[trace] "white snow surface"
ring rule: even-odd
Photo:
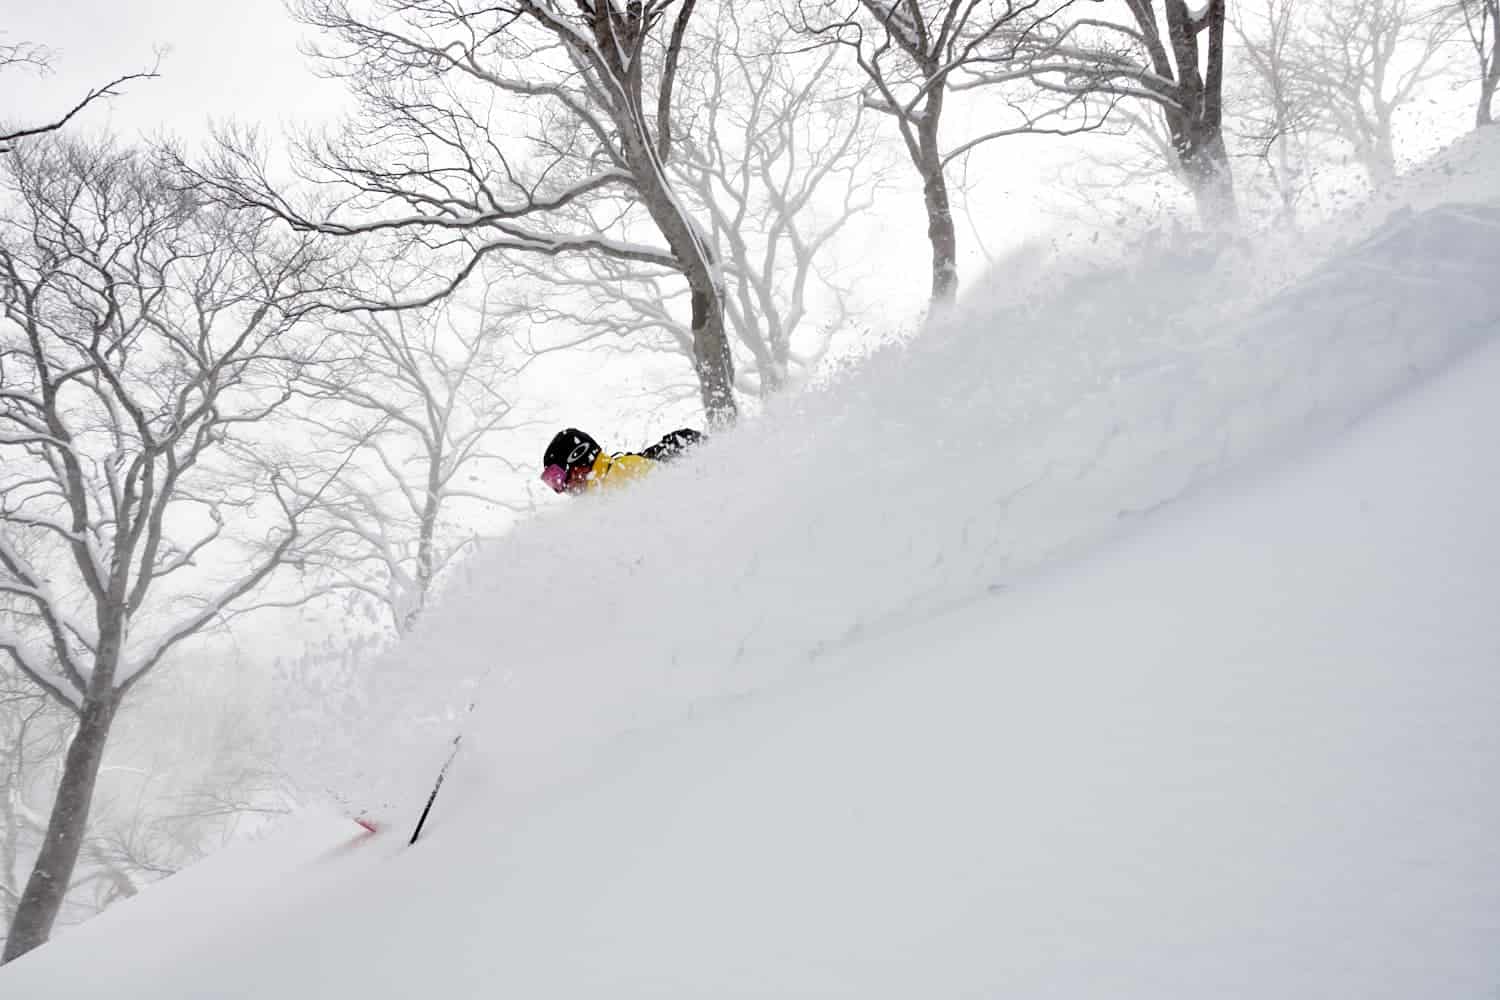
[[[309,812],[282,836],[229,851],[130,900],[0,971],[0,995],[8,997],[961,997],[1493,997],[1500,979],[1500,638],[1494,607],[1500,579],[1500,135],[1470,138],[1390,200],[1298,244],[1135,260],[1125,245],[1005,274],[935,331],[771,412],[621,495],[580,503],[516,532],[473,563],[413,638],[379,666],[363,730],[326,736],[322,767],[389,827],[369,840],[337,815]],[[405,834],[460,723],[465,741],[420,844],[404,849]]]

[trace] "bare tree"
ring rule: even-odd
[[[1397,173],[1393,125],[1397,112],[1422,94],[1424,86],[1449,69],[1441,55],[1452,37],[1453,23],[1417,0],[1327,0],[1309,10],[1289,69],[1317,103],[1324,128],[1348,145],[1373,186],[1380,187]]]
[[[1495,123],[1494,105],[1496,92],[1500,90],[1500,0],[1449,0],[1447,14],[1460,24],[1473,49],[1476,59],[1480,91],[1476,109],[1476,129]]]
[[[765,8],[726,6],[699,22],[686,41],[701,58],[683,67],[677,87],[683,99],[681,139],[671,167],[679,191],[706,224],[711,242],[722,249],[727,323],[736,349],[737,389],[748,395],[767,396],[810,375],[830,347],[833,332],[846,322],[845,288],[831,266],[829,248],[850,221],[873,204],[874,191],[887,171],[887,162],[867,121],[868,109],[849,98],[852,89],[833,46],[802,53],[777,50],[778,39],[752,25]],[[533,311],[584,335],[567,338],[571,345],[597,340],[649,350],[664,347],[691,355],[692,335],[682,294],[674,291],[671,270],[628,262],[592,259],[567,266],[530,269],[537,282],[564,292]]]
[[[1223,133],[1226,11],[1226,0],[1210,0],[1194,8],[1184,0],[1123,0],[1130,16],[1116,21],[1085,17],[1063,24],[1049,23],[1047,35],[1027,49],[1019,66],[1009,73],[1027,75],[1044,90],[1071,97],[1140,102],[1158,112],[1165,126],[1176,173],[1188,183],[1201,219],[1211,227],[1234,221],[1238,213],[1233,174]]]
[[[1230,22],[1239,44],[1241,72],[1234,106],[1235,136],[1245,155],[1261,166],[1277,195],[1281,224],[1296,227],[1299,203],[1307,191],[1310,171],[1309,143],[1319,115],[1316,98],[1295,68],[1298,22],[1295,15],[1299,7],[1293,0],[1259,0],[1258,4],[1243,4]]]
[[[947,175],[949,164],[987,142],[1011,135],[1073,134],[1097,128],[1104,116],[1090,116],[1087,105],[1070,102],[1034,112],[1015,100],[1006,102],[1011,118],[973,137],[945,146],[942,135],[943,114],[951,96],[958,91],[1000,88],[1017,77],[995,70],[1014,63],[1018,52],[1032,45],[1038,32],[1070,4],[1070,0],[819,0],[795,5],[788,16],[802,34],[847,48],[868,81],[863,102],[894,122],[905,149],[920,178],[932,252],[931,302],[939,305],[952,302],[957,292],[957,239]],[[1070,112],[1078,112],[1082,119],[1069,122]]]
[[[724,8],[698,43],[706,53],[697,75],[683,83],[695,116],[676,169],[708,217],[715,243],[724,248],[729,293],[725,302],[731,328],[749,356],[756,383],[746,389],[766,396],[810,375],[828,349],[833,331],[846,323],[845,289],[833,274],[826,251],[852,218],[870,208],[887,166],[866,119],[867,107],[849,99],[850,89],[832,47],[817,53],[776,52],[774,38],[746,33],[736,7]],[[829,307],[815,314],[808,299],[813,290],[823,293]]]
[[[68,143],[28,143],[3,162],[10,203],[0,222],[0,588],[23,608],[22,621],[0,634],[0,649],[19,671],[77,720],[40,850],[18,905],[4,954],[7,961],[46,941],[77,863],[106,741],[122,700],[174,650],[224,616],[233,615],[295,550],[299,507],[273,476],[250,493],[215,472],[254,448],[256,428],[290,399],[298,362],[288,338],[304,317],[309,269],[320,261],[315,243],[275,238],[269,224],[200,203],[134,152]],[[241,514],[277,510],[282,523],[256,539],[232,532]]]
[[[518,471],[494,446],[496,437],[517,424],[514,402],[507,393],[532,358],[517,348],[509,328],[514,308],[497,303],[499,287],[492,284],[474,304],[450,297],[424,309],[349,313],[330,320],[330,347],[337,358],[310,381],[324,392],[319,404],[307,417],[318,445],[309,457],[315,467],[341,466],[341,475],[327,484],[308,474],[297,489],[321,495],[308,529],[316,554],[308,560],[340,580],[337,586],[366,596],[385,612],[395,633],[408,631],[424,608],[435,579],[458,552],[478,536],[478,525],[463,521],[463,511],[474,517],[487,508],[528,509],[521,503],[503,499],[492,473]]]
[[[123,92],[120,88],[133,81],[154,78],[159,75],[154,67],[152,70],[123,75],[87,92],[82,99],[61,114],[39,123],[20,125],[13,123],[0,126],[0,154],[11,152],[19,141],[60,130],[82,111],[103,98],[117,96]],[[0,70],[19,67],[44,72],[51,67],[52,53],[43,46],[23,42],[19,43],[0,43]]]
[[[341,137],[308,153],[307,173],[336,194],[335,208],[319,212],[280,196],[254,158],[227,146],[205,178],[246,202],[271,210],[300,228],[339,235],[388,234],[455,257],[455,277],[413,302],[429,302],[449,293],[489,255],[597,255],[672,269],[686,279],[690,299],[694,366],[709,424],[729,424],[735,417],[732,356],[723,321],[724,298],[717,256],[666,170],[680,138],[673,124],[676,78],[697,0],[508,0],[484,4],[452,0],[400,0],[359,6],[346,0],[302,0],[299,15],[329,40],[318,52],[331,73],[345,77],[364,109]],[[598,217],[613,220],[608,231],[575,228],[568,207],[596,205]],[[666,247],[643,243],[633,234],[649,227]]]

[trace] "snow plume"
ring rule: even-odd
[[[468,734],[452,780],[472,786],[447,806],[485,800],[510,820],[526,814],[546,791],[616,750],[629,733],[682,720],[717,702],[816,674],[827,653],[1016,583],[1217,477],[1348,425],[1396,390],[1433,372],[1500,330],[1500,158],[1495,135],[1475,139],[1409,185],[1422,196],[1370,205],[1364,214],[1289,247],[1194,247],[1183,240],[1076,252],[1007,288],[1005,274],[911,344],[888,349],[827,387],[774,403],[762,417],[624,493],[569,502],[569,509],[525,526],[472,560],[412,637],[381,661],[353,754],[338,740],[324,748],[342,762],[323,779],[373,811],[421,801],[458,728]]]

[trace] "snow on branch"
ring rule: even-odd
[[[91,89],[73,106],[58,117],[43,123],[0,132],[0,155],[15,151],[18,142],[61,130],[79,114],[99,100],[121,95],[123,86],[134,81],[158,78],[159,59],[158,66],[146,71],[122,75],[98,87]],[[0,68],[8,64],[27,63],[44,68],[47,64],[46,54],[39,49],[13,46],[0,47]]]
[[[328,287],[315,272],[330,260],[313,236],[273,236],[268,222],[204,203],[147,156],[111,145],[45,140],[30,143],[0,164],[19,197],[0,232],[0,342],[8,385],[0,406],[0,434],[0,590],[16,602],[11,623],[26,627],[7,649],[36,675],[33,629],[50,645],[49,656],[79,699],[103,697],[144,673],[177,643],[198,631],[220,605],[260,586],[286,553],[287,539],[207,605],[208,612],[173,623],[139,660],[126,666],[119,657],[189,589],[207,584],[245,544],[226,537],[227,512],[254,506],[233,479],[226,449],[246,428],[272,419],[293,396],[292,387],[317,340],[297,340],[308,313],[306,298]],[[47,557],[26,558],[21,542]]]
[[[690,287],[695,309],[695,360],[710,421],[733,419],[732,362],[723,345],[722,277],[717,254],[667,169],[682,139],[672,124],[678,80],[698,54],[685,40],[699,8],[693,0],[644,0],[632,3],[519,0],[472,8],[436,8],[420,0],[391,0],[372,10],[337,0],[303,0],[297,16],[323,34],[315,50],[330,72],[346,80],[360,108],[333,135],[303,142],[296,152],[297,185],[275,183],[252,136],[225,134],[208,159],[189,168],[201,190],[278,219],[303,232],[339,237],[389,257],[419,251],[431,261],[428,284],[385,302],[348,294],[330,303],[341,311],[422,309],[452,297],[488,263],[530,257],[611,259],[671,269]],[[604,226],[581,224],[598,207]]]

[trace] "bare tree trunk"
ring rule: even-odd
[[[747,276],[756,274],[743,233],[736,226],[716,227],[740,276],[733,291],[726,290],[726,326],[735,330],[740,341],[753,356],[762,397],[778,392],[785,386],[789,340],[777,326],[778,320],[773,303],[762,293],[757,312],[757,300]],[[697,191],[710,210],[714,212],[712,179],[704,178]]]
[[[429,453],[428,472],[426,483],[426,494],[419,521],[414,587],[411,606],[407,608],[403,620],[397,623],[401,632],[409,632],[414,626],[424,610],[435,571],[434,543],[440,503],[442,457],[440,453]]]
[[[1201,221],[1210,229],[1237,222],[1238,214],[1231,167],[1223,137],[1223,107],[1222,96],[1226,16],[1225,0],[1212,0],[1197,21],[1184,0],[1167,0],[1165,7],[1169,39],[1176,61],[1176,71],[1185,107],[1181,113],[1166,113],[1181,166],[1187,176]],[[1208,35],[1205,71],[1200,75],[1198,35],[1206,30]]]
[[[631,6],[622,22],[609,6],[597,4],[589,11],[593,30],[610,64],[620,89],[611,98],[611,113],[620,135],[622,151],[643,203],[670,248],[689,285],[691,295],[693,358],[707,423],[712,428],[732,427],[738,415],[733,392],[734,377],[733,360],[724,322],[724,296],[715,253],[680,201],[666,173],[666,161],[672,148],[669,120],[671,80],[683,42],[682,30],[693,11],[694,0],[687,0],[680,11],[667,56],[668,70],[662,86],[657,126],[660,134],[653,142],[641,100],[642,86],[639,60],[628,67],[619,61],[620,40],[632,45],[642,30],[640,6]]]
[[[699,379],[702,401],[707,421],[711,428],[723,428],[733,425],[737,417],[737,406],[733,394],[733,360],[725,326],[722,293],[712,274],[696,275],[689,273],[689,283],[691,288],[694,367]]]
[[[683,209],[667,179],[663,165],[644,130],[644,121],[638,111],[621,107],[616,116],[624,139],[623,147],[643,203],[669,245],[687,281],[691,292],[693,357],[707,423],[712,429],[733,426],[738,414],[733,392],[734,374],[732,354],[724,322],[724,299],[713,251]]]
[[[1210,138],[1194,140],[1180,158],[1192,192],[1200,220],[1209,230],[1232,224],[1238,220],[1238,209],[1231,167],[1221,130],[1214,128]]]
[[[949,194],[938,144],[937,127],[941,110],[940,89],[933,92],[918,130],[920,157],[917,165],[923,180],[924,204],[928,221],[928,234],[932,252],[932,279],[931,302],[937,306],[947,306],[955,300],[957,291],[956,234]]]
[[[1381,128],[1375,139],[1373,146],[1369,149],[1366,166],[1373,186],[1379,189],[1395,179],[1397,173],[1392,132],[1389,121],[1381,122]]]
[[[40,853],[17,908],[1,963],[10,961],[46,942],[60,909],[80,853],[102,757],[118,703],[118,697],[107,684],[94,686],[99,693],[85,701],[77,730],[69,746],[60,783]]]
[[[738,416],[737,405],[733,394],[734,374],[733,359],[725,325],[723,291],[711,249],[682,210],[651,151],[642,148],[641,153],[653,160],[652,165],[634,170],[645,205],[665,237],[685,276],[691,292],[693,357],[694,368],[699,380],[701,397],[707,423],[712,429],[733,426]]]
[[[1493,102],[1500,87],[1500,0],[1447,0],[1446,6],[1451,8],[1448,12],[1456,23],[1462,24],[1477,61],[1477,74],[1480,91],[1475,113],[1475,128],[1480,129],[1495,123]]]
[[[1287,137],[1283,137],[1276,145],[1277,164],[1273,169],[1274,180],[1282,206],[1281,214],[1283,223],[1289,230],[1296,231],[1299,226],[1297,204],[1294,190],[1289,179],[1292,173]]]
[[[1500,87],[1500,15],[1494,25],[1495,36],[1492,41],[1492,48],[1489,60],[1488,70],[1480,81],[1481,91],[1476,116],[1476,129],[1495,124],[1493,109],[1495,96]]]

